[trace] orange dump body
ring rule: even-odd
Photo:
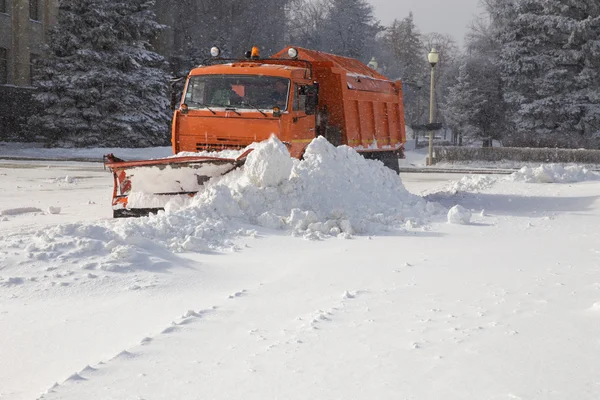
[[[335,145],[347,144],[360,152],[393,152],[402,157],[405,131],[401,81],[392,81],[356,60],[311,50],[299,48],[297,60],[288,56],[289,47],[267,59],[237,61],[198,67],[190,72],[180,107],[175,111],[172,127],[172,143],[174,153],[208,150],[241,149],[254,142],[265,140],[274,134],[287,145],[292,156],[300,157],[308,143],[318,135],[324,136]],[[206,98],[211,82],[225,80],[231,83],[231,90],[237,96],[245,96],[243,83],[251,79],[284,80],[288,86],[286,104],[282,104],[279,111],[260,107],[258,103],[238,106],[213,106]],[[317,93],[316,108],[312,108],[306,103],[311,93]],[[196,108],[191,101],[193,95],[203,99]],[[263,90],[272,90],[267,83]]]

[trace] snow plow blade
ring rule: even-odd
[[[247,156],[253,149],[249,149],[236,159],[201,156],[185,156],[151,160],[133,161],[125,161],[111,154],[104,155],[104,166],[113,173],[114,186],[112,200],[113,218],[146,216],[164,209],[164,205],[175,196],[190,197],[195,195],[207,181],[214,177],[222,176],[243,165]]]

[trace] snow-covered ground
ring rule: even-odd
[[[212,182],[191,204],[171,204],[169,212],[148,218],[111,220],[112,177],[99,163],[0,160],[0,373],[0,399],[318,399],[596,399],[600,397],[600,232],[599,175],[580,167],[551,165],[525,168],[511,176],[403,173],[399,179],[377,162],[363,160],[352,151],[315,140],[303,162],[291,162],[276,141],[259,144],[244,169]],[[91,149],[84,157],[99,158],[107,151],[126,159],[167,156],[170,148],[156,149]],[[84,158],[80,150],[54,150],[59,157]],[[20,149],[0,146],[0,156],[24,156]],[[407,163],[422,165],[423,152],[408,152]],[[48,150],[29,148],[30,157],[48,158]]]

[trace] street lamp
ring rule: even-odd
[[[433,124],[434,120],[434,70],[435,66],[439,61],[439,55],[435,48],[432,48],[428,55],[428,60],[431,66],[431,75],[430,98],[430,124]],[[430,128],[429,135],[429,153],[427,161],[427,165],[432,165],[433,161],[433,137],[434,131]]]

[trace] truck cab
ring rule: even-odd
[[[172,130],[172,140],[174,153],[218,150],[227,149],[241,149],[252,143],[264,140],[274,134],[287,145],[292,156],[299,157],[301,152],[308,143],[316,137],[316,117],[318,85],[309,79],[307,68],[240,61],[236,62],[200,67],[191,71],[187,79],[181,104],[175,112]]]

